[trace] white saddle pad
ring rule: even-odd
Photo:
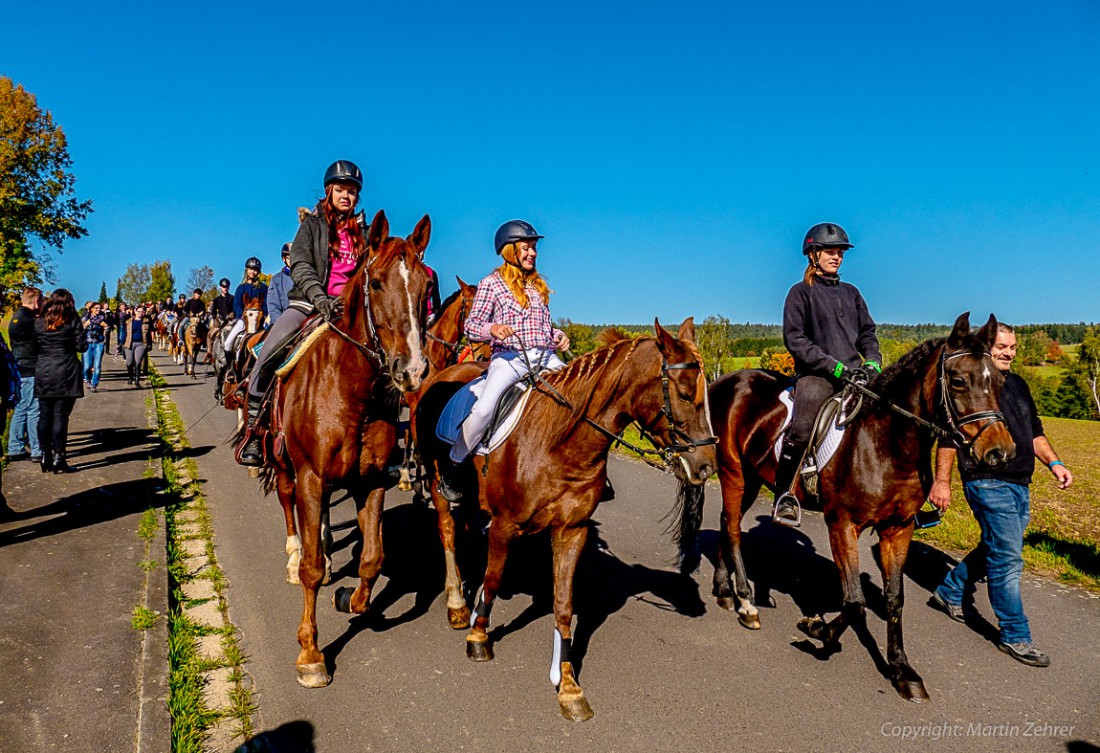
[[[838,422],[842,422],[845,416],[842,407],[815,449],[811,448],[819,470],[825,467],[839,446],[846,428],[838,427]],[[780,393],[779,399],[787,411],[781,429],[773,449],[776,459],[780,457],[782,444],[785,432],[791,421],[793,413],[793,388],[788,388]]]
[[[462,387],[447,403],[438,420],[436,430],[437,437],[442,441],[452,445],[456,443],[460,435],[462,424],[470,413],[475,402],[480,396],[484,386],[485,376],[481,376]],[[499,447],[515,428],[533,391],[524,383],[520,383],[523,391],[509,412],[500,423],[488,442],[481,442],[476,449],[476,454],[485,455]]]

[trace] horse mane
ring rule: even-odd
[[[607,327],[595,336],[594,341],[601,346],[607,346],[623,340],[631,339],[628,333],[616,326],[612,325]]]
[[[631,338],[627,336],[614,336],[610,343],[573,360],[565,368],[545,376],[546,381],[566,398],[573,407],[567,420],[563,422],[554,422],[555,428],[550,431],[552,443],[559,443],[567,439],[578,427],[590,409],[600,412],[617,396],[628,358],[642,343],[655,342],[655,337]],[[608,328],[602,335],[616,328]],[[554,410],[566,409],[563,405]],[[607,373],[609,367],[613,370]]]
[[[440,303],[439,312],[445,311],[462,293],[462,289],[458,288]]]
[[[887,396],[898,390],[907,377],[915,376],[917,367],[946,343],[947,337],[928,339],[919,344],[906,353],[893,365],[885,369],[869,386],[883,396]]]

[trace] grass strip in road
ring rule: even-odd
[[[169,710],[171,717],[172,750],[176,753],[201,753],[213,728],[226,722],[233,724],[233,737],[248,738],[253,734],[251,718],[256,708],[243,668],[246,658],[240,646],[237,632],[229,620],[225,600],[226,578],[217,563],[213,542],[213,526],[200,483],[197,463],[184,452],[189,446],[182,419],[171,399],[165,380],[150,366],[150,375],[162,444],[162,472],[166,487],[165,517],[167,533],[167,565],[169,577]],[[208,673],[228,668],[230,686],[227,705],[211,709],[207,696]],[[188,616],[188,610],[207,602],[215,602],[221,618],[219,627],[200,623]],[[220,651],[214,657],[200,653],[200,641],[211,636],[220,638]],[[188,566],[188,550],[193,551],[201,547],[208,564],[197,572]],[[194,598],[187,595],[201,578],[208,580],[214,597]]]

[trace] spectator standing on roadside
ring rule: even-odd
[[[81,321],[87,338],[87,349],[84,358],[86,382],[90,385],[92,393],[98,392],[103,356],[105,351],[107,335],[109,324],[100,304],[93,301],[88,313]]]
[[[140,379],[144,370],[144,362],[147,351],[152,342],[150,320],[146,318],[144,308],[140,305],[134,308],[134,314],[127,322],[123,332],[123,346],[128,377],[127,383],[136,387],[140,387]]]
[[[72,295],[67,289],[57,289],[51,294],[35,324],[35,347],[37,358],[34,391],[40,402],[40,416],[38,424],[39,441],[43,452],[41,466],[43,472],[65,473],[73,470],[66,464],[66,448],[69,418],[77,399],[83,397],[82,368],[77,356],[87,348],[87,337],[76,310]]]
[[[26,457],[26,447],[30,450],[30,460],[41,463],[42,454],[37,431],[40,408],[34,389],[37,359],[34,330],[36,318],[42,304],[42,291],[36,287],[29,287],[23,291],[21,307],[13,314],[9,327],[9,337],[10,347],[19,367],[21,380],[21,400],[15,407],[10,424],[7,453],[10,460]]]
[[[115,355],[121,358],[123,355],[123,349],[122,345],[124,328],[128,320],[132,315],[127,304],[123,302],[118,302],[114,323],[117,329],[116,336],[116,351]]]
[[[289,305],[289,293],[294,284],[291,278],[289,264],[292,243],[288,242],[283,245],[281,255],[283,266],[281,270],[272,276],[267,295],[266,310],[269,321],[269,325],[273,325]]]
[[[1048,667],[1051,659],[1034,645],[1020,595],[1020,581],[1023,569],[1022,549],[1024,534],[1030,519],[1029,488],[1037,459],[1044,463],[1055,478],[1060,489],[1069,488],[1074,476],[1058,457],[1046,437],[1027,383],[1019,376],[1010,372],[1017,346],[1014,328],[1000,322],[991,354],[994,365],[1005,377],[998,403],[1016,447],[1015,457],[1000,469],[992,470],[975,464],[967,453],[958,454],[954,447],[941,445],[937,450],[936,475],[929,499],[938,508],[945,510],[949,506],[951,470],[957,456],[965,497],[981,530],[980,543],[950,572],[933,592],[930,603],[958,622],[965,622],[968,616],[962,602],[977,581],[986,577],[990,603],[999,623],[999,649],[1022,663],[1038,667]]]

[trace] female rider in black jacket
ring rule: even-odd
[[[248,410],[248,428],[254,428],[259,414],[259,406],[274,374],[268,363],[282,350],[281,346],[298,331],[307,318],[316,312],[330,320],[338,316],[337,297],[354,270],[357,260],[366,249],[361,220],[355,212],[362,186],[362,173],[351,161],[340,160],[329,166],[324,175],[325,196],[313,212],[302,220],[290,251],[290,273],[293,285],[288,295],[289,305],[271,328],[249,379]],[[242,465],[259,466],[262,462],[260,437],[250,430],[244,435],[249,439],[240,454]]]
[[[804,239],[803,252],[809,261],[803,280],[790,289],[784,305],[784,342],[794,361],[796,376],[791,424],[783,441],[776,476],[776,500],[772,519],[779,524],[798,527],[801,515],[797,499],[791,492],[795,475],[802,460],[818,412],[822,404],[839,390],[845,379],[865,383],[871,371],[880,372],[882,361],[874,322],[860,293],[853,285],[840,281],[838,271],[845,253],[852,246],[844,229],[830,222],[812,226]]]

